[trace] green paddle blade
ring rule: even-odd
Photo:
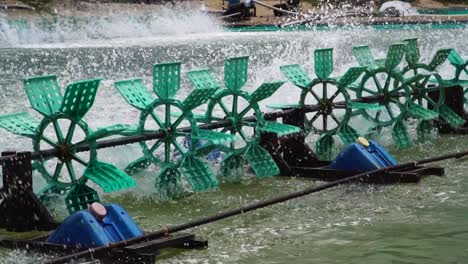
[[[130,132],[135,132],[135,128],[129,125],[119,124],[117,124],[106,127],[100,128],[95,131],[87,136],[86,140],[90,141],[97,140],[102,138],[111,136],[116,135],[128,135],[135,134]]]
[[[129,80],[126,80],[114,82],[114,86],[123,97],[126,101],[128,103],[134,107],[142,111],[148,107],[154,100],[153,96],[148,91],[146,87],[143,83],[141,79],[133,79]]]
[[[449,56],[449,55],[452,51],[452,49],[442,49],[437,51],[429,65],[429,67],[433,70],[434,70],[439,66],[445,62]]]
[[[278,135],[279,136],[283,136],[291,134],[300,132],[301,130],[300,128],[292,125],[282,124],[277,122],[271,121],[264,121],[264,124],[258,128],[261,132],[265,132],[274,133]]]
[[[323,134],[316,143],[316,151],[318,156],[323,160],[331,160],[333,157],[334,141],[333,136],[328,134]]]
[[[218,187],[219,183],[211,170],[208,165],[204,162],[189,154],[183,161],[181,167],[181,173],[189,183],[194,191],[202,191],[213,188]]]
[[[81,120],[93,105],[96,93],[100,83],[100,79],[95,79],[91,80],[84,80],[78,82],[70,83],[67,88],[64,95],[63,102],[60,108],[60,112],[64,113],[76,120]]]
[[[177,92],[180,88],[180,78],[181,62],[176,62],[174,63],[169,63],[155,64],[153,67],[153,89],[160,99],[164,100],[167,99],[172,99]]]
[[[386,59],[375,59],[376,66],[382,68],[384,68],[386,63]]]
[[[210,130],[199,130],[198,135],[194,139],[202,141],[200,142],[207,141],[195,150],[197,155],[205,156],[209,155],[210,152],[215,149],[223,149],[227,143],[233,142],[237,139],[235,135],[217,132]],[[227,149],[228,153],[231,149]]]
[[[237,182],[241,180],[245,173],[243,169],[245,162],[246,162],[244,158],[239,154],[232,152],[227,155],[226,156],[221,163],[221,175],[226,179],[231,182]]]
[[[222,133],[210,130],[205,130],[201,129],[198,131],[198,135],[193,139],[200,140],[205,140],[215,145],[219,145],[228,143],[232,142],[236,140],[236,136],[231,134]]]
[[[58,112],[63,100],[60,88],[57,82],[56,76],[51,75],[49,76],[45,76],[28,78],[23,81],[23,85],[32,107],[34,109],[45,116],[49,116],[57,112]]]
[[[303,89],[307,89],[311,84],[312,80],[299,64],[295,64],[293,65],[284,65],[279,67],[281,71],[290,82],[294,84],[294,85]]]
[[[232,91],[240,90],[247,81],[248,60],[248,56],[243,57],[230,58],[225,61],[224,68],[224,78],[225,84],[228,89]]]
[[[266,150],[259,145],[255,143],[250,145],[245,154],[246,159],[250,166],[253,170],[257,177],[260,178],[269,177],[279,175],[280,171],[277,165],[267,150]]]
[[[429,139],[428,138],[428,137],[433,129],[432,122],[429,120],[422,120],[419,124],[418,123],[417,130],[418,139],[423,140]]]
[[[408,106],[408,110],[411,116],[417,119],[430,120],[438,118],[439,114],[436,112],[425,108],[417,104],[410,102]]]
[[[328,78],[333,71],[333,49],[329,48],[327,49],[318,49],[314,51],[314,57],[315,73],[319,79],[323,80],[324,79]]]
[[[204,88],[212,89],[216,89],[220,87],[215,78],[212,72],[207,69],[203,69],[201,70],[191,71],[187,73],[188,78],[192,85],[197,89],[206,89]]]
[[[396,68],[401,62],[405,54],[405,48],[406,48],[405,44],[395,44],[391,45],[388,51],[386,60],[385,61],[385,66],[388,70],[392,70]]]
[[[356,142],[356,140],[359,136],[359,135],[356,130],[347,124],[343,124],[339,129],[338,135],[344,144],[350,144]]]
[[[76,184],[71,187],[65,198],[65,201],[69,214],[79,211],[88,209],[89,205],[95,202],[100,202],[100,199],[96,191],[85,184]]]
[[[170,166],[163,166],[160,171],[156,177],[155,187],[157,191],[159,198],[163,200],[168,200],[173,199],[177,197],[182,193],[182,189],[181,174],[179,170]]]
[[[151,161],[149,157],[144,156],[132,162],[126,167],[124,171],[129,174],[136,174],[144,170],[150,166],[151,165]]]
[[[129,188],[137,186],[135,180],[119,169],[113,165],[107,163],[101,162],[96,160],[89,164],[83,174],[83,176],[89,179],[94,182],[104,190],[104,192],[111,192]]]
[[[264,83],[252,93],[250,98],[251,103],[256,103],[261,101],[271,96],[277,91],[279,87],[280,87],[285,83],[282,81],[278,81],[274,82],[270,82]]]
[[[353,54],[358,61],[359,65],[365,67],[377,67],[377,64],[368,46],[356,46],[358,47],[353,47]]]
[[[201,88],[203,89],[197,88],[199,89],[194,89],[184,101],[183,103],[185,110],[191,110],[203,104],[215,93],[217,89],[215,88]]]
[[[405,125],[401,120],[399,120],[393,125],[392,129],[392,133],[393,139],[396,144],[398,148],[402,149],[410,147],[412,145],[412,141]]]
[[[383,106],[376,103],[375,104],[367,103],[354,102],[350,101],[349,103],[348,101],[348,107],[352,108],[353,109],[361,109],[376,110],[381,109]]]
[[[267,106],[268,108],[277,109],[286,109],[297,108],[301,107],[301,104],[268,104]]]
[[[17,113],[0,116],[0,127],[4,128],[12,133],[32,138],[34,138],[36,134],[36,129],[40,123],[23,111],[19,113]]]
[[[338,86],[342,88],[345,88],[349,85],[355,82],[362,74],[365,70],[367,68],[363,67],[353,67],[349,69],[348,70],[343,76],[338,79]]]
[[[411,39],[407,39],[403,41],[406,43],[406,47],[405,58],[407,62],[410,66],[418,63],[420,58],[420,52],[418,47],[417,38],[413,38]]]
[[[465,120],[454,112],[451,108],[445,105],[441,105],[439,108],[439,113],[440,117],[446,121],[450,126],[454,127],[458,127],[462,126],[465,122]]]
[[[456,67],[462,67],[466,66],[466,62],[467,63],[455,50],[452,50],[450,53],[448,58],[451,64]]]

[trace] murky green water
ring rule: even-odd
[[[441,162],[447,169],[447,177],[430,177],[417,184],[384,186],[346,185],[251,213],[229,219],[192,230],[197,236],[209,240],[210,246],[206,250],[172,251],[163,254],[162,263],[427,263],[465,263],[468,256],[468,199],[467,160]],[[383,56],[388,45],[408,37],[419,37],[423,56],[427,60],[440,47],[454,47],[462,54],[468,54],[468,30],[463,28],[423,30],[379,30],[362,28],[358,30],[311,31],[307,32],[223,33],[223,32],[157,37],[69,42],[65,44],[23,44],[13,47],[0,49],[0,95],[1,113],[31,111],[21,85],[21,77],[42,74],[57,73],[61,85],[77,79],[98,77],[105,77],[94,106],[85,119],[93,128],[118,123],[133,124],[139,113],[128,106],[111,85],[114,80],[132,77],[143,77],[146,83],[151,84],[151,65],[156,62],[179,61],[184,63],[182,92],[177,96],[181,98],[189,92],[185,72],[194,68],[211,67],[220,80],[222,61],[229,56],[250,55],[250,75],[246,90],[252,90],[264,81],[284,79],[279,70],[280,64],[299,63],[312,73],[314,48],[335,47],[335,66],[337,74],[356,64],[351,54],[351,45],[369,44],[375,53]],[[240,184],[224,183],[219,189],[199,194],[191,194],[177,201],[161,202],[154,200],[152,171],[146,173],[149,177],[136,176],[140,186],[133,190],[104,196],[105,201],[121,203],[145,230],[158,230],[163,225],[180,224],[200,217],[322,183],[303,179],[279,177],[259,180],[251,178]],[[389,148],[401,162],[467,149],[468,137],[456,136],[443,136],[403,151]],[[137,145],[100,150],[100,158],[124,168],[140,151]],[[299,97],[299,90],[287,84],[262,104],[264,111],[267,103],[296,103]],[[36,263],[45,259],[39,255],[32,256],[22,252],[0,250],[0,263]],[[30,149],[30,142],[0,130],[0,150],[13,148]],[[386,134],[376,139],[388,146],[393,145]],[[450,65],[443,65],[443,75],[451,77]],[[63,205],[59,205],[55,210],[59,217],[64,215]],[[43,184],[39,179],[36,186]]]

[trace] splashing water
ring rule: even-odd
[[[60,16],[53,18],[10,19],[10,20],[0,18],[0,47],[14,47],[19,45],[49,43],[73,43],[77,41],[101,40],[123,38],[129,39],[147,37],[155,37],[181,35],[195,33],[209,33],[221,31],[221,27],[214,21],[216,20],[200,10],[200,9],[188,4],[180,4],[175,7],[161,6],[160,11],[156,13],[149,13],[136,15],[123,13],[103,16],[84,16],[80,17]]]

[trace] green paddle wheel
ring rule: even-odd
[[[379,106],[371,104],[352,102],[346,88],[358,79],[364,71],[366,67],[356,67],[350,68],[342,77],[330,77],[334,70],[333,49],[320,49],[314,51],[315,73],[317,78],[311,79],[305,71],[297,64],[280,66],[280,69],[290,82],[302,90],[299,102],[296,106],[305,108],[316,105],[316,109],[305,114],[304,127],[306,133],[315,133],[321,135],[315,146],[317,154],[323,159],[329,160],[333,158],[334,141],[333,136],[338,135],[345,145],[354,142],[359,136],[355,129],[348,124],[352,114],[352,109],[372,109]],[[284,109],[290,107],[286,105],[271,105],[270,107]]]
[[[398,67],[405,54],[406,44],[394,44],[389,47],[386,59],[375,59],[372,54],[368,46],[353,47],[353,53],[357,60],[360,66],[366,67],[365,73],[360,81],[348,87],[355,92],[358,99],[373,99],[377,101],[382,108],[376,109],[363,109],[355,112],[354,115],[361,114],[367,119],[373,122],[374,126],[369,129],[369,133],[379,132],[383,127],[391,127],[393,140],[399,148],[406,148],[412,145],[412,141],[405,124],[405,118],[411,113],[417,113],[422,116],[428,116],[432,117],[437,114],[424,108],[412,103],[410,83],[418,82],[424,77],[420,75],[416,75],[406,79]]]
[[[115,82],[115,86],[119,92],[130,105],[141,111],[139,122],[134,134],[142,134],[153,133],[158,131],[162,132],[162,137],[151,140],[139,142],[144,155],[127,166],[126,171],[130,173],[137,173],[152,164],[159,166],[160,170],[156,177],[155,187],[161,199],[170,199],[179,195],[182,191],[182,175],[194,191],[202,191],[218,186],[218,181],[207,163],[198,157],[201,153],[214,146],[231,142],[236,138],[233,136],[199,128],[191,110],[203,104],[216,92],[217,88],[211,86],[197,87],[182,101],[174,98],[180,87],[180,77],[181,63],[158,63],[153,66],[153,91],[158,97],[154,98],[147,90],[141,79],[134,79]],[[188,138],[190,142],[187,149],[182,145],[181,141]],[[197,148],[197,141],[205,142],[204,146]],[[191,129],[181,129],[187,127]]]
[[[455,50],[452,50],[448,57],[450,62],[455,68],[455,74],[453,79],[452,82],[463,87],[464,87],[464,98],[465,112],[468,112],[468,60],[464,60]]]
[[[420,53],[416,39],[406,39],[406,57],[407,65],[403,69],[403,75],[407,78],[414,78],[416,75],[422,77],[409,84],[412,90],[411,100],[408,108],[410,117],[422,120],[418,123],[417,131],[419,136],[422,137],[433,129],[431,120],[440,117],[446,121],[451,127],[458,127],[464,124],[464,119],[460,117],[452,110],[444,104],[445,100],[445,92],[446,88],[451,86],[453,82],[444,80],[436,71],[438,67],[446,61],[452,49],[444,49],[438,50],[429,64],[420,62]],[[428,94],[435,91],[439,92],[438,100],[433,100]]]
[[[116,191],[136,186],[135,181],[125,173],[114,166],[97,159],[97,140],[107,136],[122,133],[128,127],[116,125],[95,131],[91,130],[83,119],[93,104],[98,87],[101,79],[86,80],[70,83],[67,87],[63,96],[55,76],[44,76],[42,77],[35,77],[24,80],[24,87],[32,107],[43,116],[42,121],[38,121],[25,112],[11,114],[0,116],[0,127],[19,135],[28,137],[32,139],[34,152],[46,149],[55,149],[57,154],[34,162],[33,167],[43,176],[47,183],[46,187],[38,192],[39,197],[45,198],[54,193],[65,194],[65,200],[69,213],[85,209],[91,203],[100,200],[97,192],[91,187],[87,185],[88,180],[92,181],[106,192]],[[85,146],[90,150],[86,152],[78,152],[78,148]]]
[[[240,140],[228,142],[217,147],[226,154],[221,163],[222,169],[222,175],[235,180],[239,180],[239,173],[234,173],[239,171],[246,162],[250,165],[257,177],[267,177],[279,174],[279,168],[272,158],[268,151],[259,145],[259,141],[261,133],[273,133],[282,136],[301,131],[298,127],[265,120],[258,104],[261,101],[271,96],[284,82],[282,81],[264,83],[251,94],[241,89],[247,81],[248,63],[248,57],[227,58],[224,65],[224,81],[226,88],[221,89],[213,95],[209,101],[205,114],[197,116],[197,119],[202,122],[209,123],[229,120],[230,126],[219,129],[221,133],[227,133],[240,139]],[[188,72],[189,81],[198,89],[216,88],[220,87],[212,73],[206,69]]]

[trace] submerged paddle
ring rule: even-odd
[[[324,184],[317,187],[311,187],[303,190],[249,205],[244,207],[226,211],[210,216],[196,220],[183,224],[168,227],[162,230],[150,233],[146,235],[104,246],[85,250],[80,252],[57,258],[46,262],[48,264],[54,264],[65,263],[73,259],[79,259],[89,257],[96,257],[98,258],[104,255],[110,250],[117,248],[122,248],[130,245],[163,237],[169,233],[173,233],[199,226],[258,209],[283,202],[334,187],[347,182],[357,180],[366,177],[370,177],[376,174],[393,170],[402,169],[418,165],[431,163],[449,159],[459,159],[465,156],[468,156],[468,149],[466,151],[444,155],[417,161],[408,162],[394,166],[384,168],[362,173],[335,181]]]

